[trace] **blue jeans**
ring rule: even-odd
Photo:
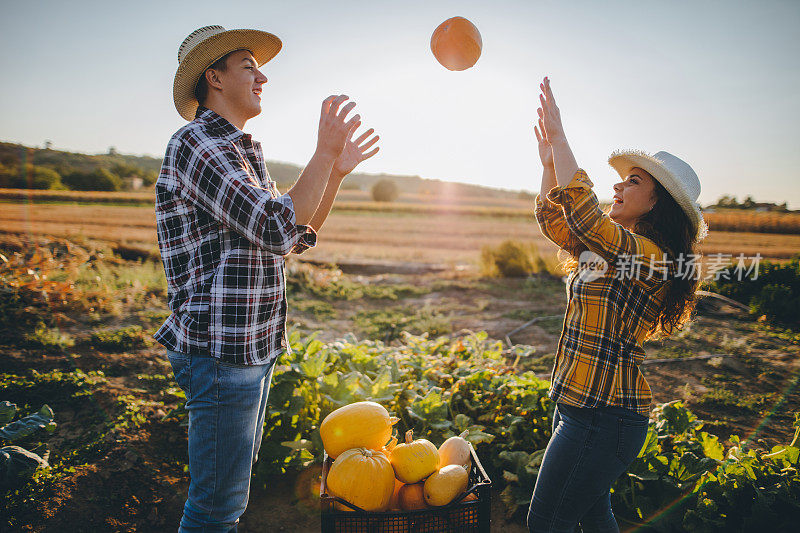
[[[619,532],[618,526],[611,508],[610,489],[614,481],[625,472],[641,450],[647,436],[648,418],[623,407],[580,408],[558,403],[554,414],[553,432],[542,461],[532,497],[527,518],[528,529],[532,532],[573,532],[579,523],[583,532]]]
[[[167,350],[167,356],[172,366],[176,381],[186,394],[189,423],[188,434],[188,447],[190,483],[179,532],[235,532],[240,518],[248,504],[252,466],[256,460],[262,437],[266,405],[274,365],[242,365],[222,362],[217,358],[206,356],[191,356]]]

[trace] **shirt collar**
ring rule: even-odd
[[[212,110],[199,105],[195,115],[195,119],[199,119],[207,124],[211,129],[230,142],[234,142],[244,137],[247,141],[251,140],[251,136],[246,134],[231,123],[226,119]]]

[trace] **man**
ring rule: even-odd
[[[285,333],[286,309],[283,256],[315,246],[316,232],[326,219],[343,178],[359,163],[378,152],[371,129],[353,141],[353,134],[360,124],[360,116],[346,117],[355,104],[342,95],[328,97],[322,104],[316,151],[292,188],[281,196],[266,169],[260,144],[242,131],[247,121],[261,113],[262,86],[268,81],[258,68],[278,54],[282,42],[271,33],[255,30],[226,30],[218,25],[197,29],[181,44],[173,94],[177,111],[189,122],[171,137],[156,186],[156,210],[159,245],[168,283],[168,302],[172,313],[154,337],[165,346],[177,382],[186,393],[189,416],[189,454],[190,486],[179,531],[234,531],[247,504],[252,466],[260,446],[266,404],[274,363],[287,346]]]

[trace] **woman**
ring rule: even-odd
[[[570,255],[562,265],[569,274],[567,284],[568,304],[553,371],[549,395],[556,403],[552,436],[543,458],[527,515],[530,532],[572,532],[579,523],[583,531],[619,531],[611,507],[610,486],[636,458],[645,441],[652,393],[638,367],[645,355],[642,344],[649,337],[669,335],[691,317],[699,273],[686,271],[697,244],[708,232],[697,202],[701,183],[689,165],[664,151],[651,156],[639,151],[614,152],[609,160],[623,180],[614,185],[614,204],[606,214],[601,210],[587,174],[580,169],[568,144],[547,77],[541,87],[538,127],[534,128],[544,169],[540,194],[536,198],[536,217],[543,234]],[[580,266],[590,261],[599,267],[591,271]]]

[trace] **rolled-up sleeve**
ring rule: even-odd
[[[311,226],[303,225],[297,225],[297,227],[302,234],[298,242],[291,251],[291,253],[299,254],[316,245],[317,235],[315,231]],[[281,203],[291,211],[291,218],[292,224],[296,224],[296,217],[292,197],[288,194],[284,194],[274,199]]]
[[[541,231],[546,238],[558,246],[563,249],[569,249],[569,244],[570,232],[565,219],[563,211],[560,206],[551,204],[550,202],[544,202],[541,197],[541,193],[536,195],[534,212]]]
[[[623,261],[635,260],[644,268],[668,269],[671,273],[674,267],[670,261],[664,262],[664,253],[660,247],[650,239],[631,231],[614,221],[600,209],[599,202],[592,188],[593,184],[583,169],[578,169],[570,182],[562,187],[556,186],[547,193],[547,198],[563,208],[566,223],[569,228],[591,251],[596,253],[613,265]]]
[[[178,174],[183,181],[179,193],[188,201],[200,207],[221,224],[237,232],[257,246],[277,255],[284,256],[292,252],[299,253],[316,244],[316,234],[311,227],[296,224],[296,218],[291,201],[275,199],[268,191],[256,185],[239,156],[227,140],[187,135],[177,146],[178,153],[175,160],[180,167]]]

